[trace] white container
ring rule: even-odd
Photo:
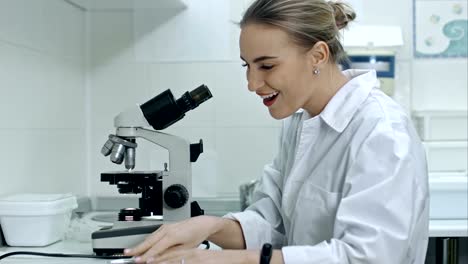
[[[467,141],[434,141],[430,142],[423,142],[426,152],[429,172],[452,172],[456,173],[459,172],[463,173],[468,171],[468,166],[467,162],[468,158],[468,145]]]
[[[76,196],[68,194],[18,194],[2,197],[0,197],[0,221],[6,242],[10,246],[45,246],[58,241],[62,239],[66,232],[70,222],[72,210],[77,208]]]
[[[423,141],[464,141],[468,140],[468,114],[467,110],[451,111],[445,110],[435,110],[431,111],[413,111],[412,116],[417,130],[420,136]]]
[[[468,219],[468,175],[465,173],[429,173],[430,199],[430,218],[436,220],[459,220]]]

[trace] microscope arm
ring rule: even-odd
[[[118,127],[116,133],[117,136],[127,138],[141,138],[145,139],[166,149],[169,150],[169,157],[170,167],[173,172],[175,168],[176,169],[180,170],[184,170],[190,169],[190,143],[186,140],[177,136],[171,135],[157,131],[152,130],[139,127]]]
[[[156,131],[138,127],[118,127],[116,134],[117,136],[127,138],[143,138],[168,150],[169,152],[169,174],[163,181],[163,193],[170,186],[180,184],[184,186],[188,190],[192,190],[190,151],[190,144],[186,139]],[[163,212],[165,220],[176,220],[185,219],[190,217],[190,203],[186,203],[182,208],[175,210],[166,205],[163,208]],[[187,200],[191,201],[191,193],[188,192],[189,196]]]

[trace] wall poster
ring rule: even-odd
[[[415,57],[424,58],[424,57],[435,58],[457,58],[455,57],[465,58],[468,56],[467,35],[468,22],[467,9],[467,0],[414,0],[414,53]]]

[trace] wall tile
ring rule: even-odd
[[[76,59],[81,59],[84,55],[84,12],[62,0],[39,0],[35,1],[21,0],[0,0],[0,39],[19,46],[57,56],[72,57]]]
[[[264,165],[272,162],[278,148],[279,128],[250,128],[234,127],[232,128],[217,128],[216,135],[216,149],[219,160],[219,165],[218,186],[217,190],[219,195],[224,196],[237,196],[239,185],[257,178],[261,177]]]
[[[113,129],[114,117],[126,109],[135,105],[143,103],[150,99],[148,94],[149,78],[147,68],[145,64],[119,63],[103,65],[91,72],[90,78],[91,84],[91,94],[89,100],[91,100],[92,126],[106,126]]]
[[[72,60],[58,59],[29,50],[6,45],[0,44],[0,55],[2,59],[0,66],[0,90],[4,96],[0,97],[0,118],[3,122],[0,127],[15,128],[80,128],[84,126],[83,114],[84,108],[84,99],[83,86],[84,70],[82,64]]]
[[[136,56],[139,61],[195,61],[218,60],[227,60],[231,59],[230,48],[230,32],[225,29],[231,26],[229,5],[229,1],[207,0],[192,0],[185,2],[187,8],[180,10],[137,10],[135,13],[135,39],[139,40],[135,44]]]
[[[134,62],[133,35],[133,14],[128,11],[115,11],[113,12],[93,12],[89,13],[90,25],[89,40],[90,38],[90,57],[92,70],[101,66],[118,62]]]
[[[45,7],[43,0],[36,1],[20,0],[10,1],[12,0],[0,0],[0,39],[6,41],[30,48],[40,49],[44,47],[38,44],[43,37],[44,31],[44,22],[43,11]]]
[[[77,59],[84,59],[85,28],[85,24],[84,20],[85,14],[82,10],[77,8],[62,0],[42,0],[43,12],[43,34],[41,36],[40,43],[44,46],[44,50],[50,53],[58,56],[71,57]]]
[[[17,0],[0,0],[0,137],[6,139],[2,146],[9,150],[0,154],[0,166],[4,169],[0,176],[0,193],[27,192],[71,192],[85,195],[87,186],[85,125],[84,114],[85,110],[84,85],[85,74],[83,54],[84,46],[84,18],[82,11],[61,0],[39,0],[35,1]]]
[[[2,151],[0,154],[0,167],[2,167],[2,173],[0,173],[0,194],[19,192],[61,192],[59,193],[70,192],[80,194],[84,194],[86,181],[84,144],[85,140],[83,130],[63,129],[0,129],[0,137],[7,140],[3,140],[3,148],[9,151]]]

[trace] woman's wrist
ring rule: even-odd
[[[283,253],[282,255],[282,250],[274,250],[272,256],[270,263],[271,264],[284,264]]]
[[[210,240],[210,237],[216,236],[219,232],[223,230],[224,222],[225,219],[221,218],[222,217],[210,216],[202,216],[204,217],[204,221],[208,221],[209,222],[209,226],[213,228],[210,229],[209,235],[207,239]]]
[[[250,264],[259,264],[260,262],[260,250],[248,250],[247,252],[247,256],[245,260],[246,261],[241,263]],[[273,250],[272,259],[271,257],[270,264],[284,264],[284,262],[282,252],[281,250]]]
[[[260,260],[260,250],[247,250],[247,258],[245,260],[244,264],[258,264]]]
[[[224,249],[244,249],[246,248],[241,226],[238,221],[227,218],[210,216],[204,220],[208,221],[209,229],[207,229],[207,240],[219,246]]]

